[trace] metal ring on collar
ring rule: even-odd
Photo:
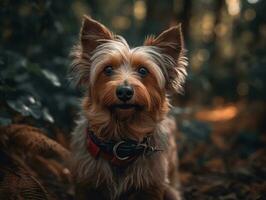
[[[129,158],[129,156],[121,157],[118,155],[117,150],[120,145],[124,143],[125,143],[125,141],[121,141],[117,143],[116,143],[113,148],[113,153],[117,159],[121,160],[125,160]]]

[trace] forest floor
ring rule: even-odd
[[[240,103],[221,105],[214,105],[210,107],[178,108],[173,109],[172,113],[176,118],[180,131],[178,135],[177,142],[180,156],[179,163],[179,174],[181,182],[184,199],[209,200],[261,200],[266,199],[266,137],[264,120],[265,104],[261,102],[254,102],[250,104],[239,102]],[[68,170],[59,162],[39,156],[28,157],[22,168],[27,169],[31,176],[35,176],[46,190],[56,199],[60,199],[73,200],[73,188]],[[12,164],[12,170],[0,167],[0,179],[3,174],[7,178],[6,174],[21,173],[23,178],[26,172],[20,172],[21,167],[16,167]],[[68,140],[65,134],[57,130],[55,138],[58,142],[64,146],[68,146]],[[2,152],[0,162],[11,163],[14,157],[7,152]],[[18,181],[17,177],[10,182],[11,186],[14,180]]]
[[[236,104],[232,104],[210,108],[203,108],[198,110],[194,116],[194,121],[189,121],[180,136],[181,143],[180,174],[185,199],[222,200],[235,200],[239,199],[244,200],[261,200],[266,199],[266,140],[265,125],[265,105],[259,102],[253,103],[248,105],[244,102]]]

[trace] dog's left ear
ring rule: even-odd
[[[157,47],[162,54],[166,59],[162,62],[166,64],[165,65],[160,67],[166,68],[167,74],[165,74],[167,80],[166,83],[166,89],[168,89],[170,93],[171,92],[175,91],[180,92],[182,92],[182,85],[185,80],[185,78],[187,74],[186,69],[187,63],[187,59],[185,56],[184,44],[181,25],[179,25],[170,28],[161,33],[158,37],[149,37],[145,40],[144,45],[149,46],[153,46]]]

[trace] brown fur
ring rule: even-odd
[[[72,55],[74,59],[72,69],[72,76],[77,84],[84,85],[86,94],[82,102],[82,111],[76,128],[73,133],[72,146],[74,154],[73,163],[73,170],[76,182],[76,193],[77,199],[110,199],[114,200],[125,199],[154,199],[158,200],[167,199],[171,200],[180,199],[179,192],[174,189],[178,184],[176,175],[177,163],[176,143],[174,135],[176,131],[174,121],[166,117],[170,106],[167,94],[174,91],[180,92],[186,73],[186,61],[184,56],[183,41],[180,26],[169,29],[156,38],[150,38],[146,41],[144,46],[130,49],[122,37],[113,35],[108,29],[98,22],[85,16],[79,44],[73,50]],[[93,131],[95,135],[103,140],[121,140],[129,138],[141,142],[145,136],[150,135],[152,145],[164,150],[155,153],[150,156],[141,156],[126,168],[121,171],[102,158],[94,159],[87,150],[86,137],[86,132],[88,128]],[[118,109],[113,109],[113,105],[121,103],[116,96],[116,88],[122,84],[130,84],[134,89],[134,94],[129,103],[141,106],[140,110],[132,108],[124,110]],[[136,71],[143,66],[147,67],[149,74],[145,77],[140,77]],[[104,66],[112,66],[115,73],[110,77],[103,73]]]

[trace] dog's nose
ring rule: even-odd
[[[131,99],[134,93],[134,91],[132,87],[128,85],[121,85],[117,87],[116,92],[117,97],[122,101],[126,102],[127,101]]]

